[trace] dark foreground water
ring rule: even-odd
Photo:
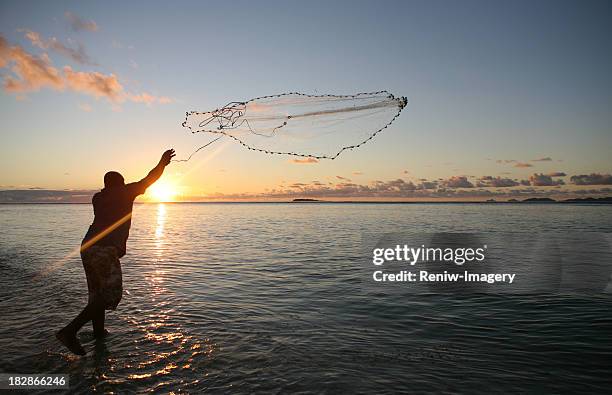
[[[612,297],[605,293],[576,294],[413,293],[407,284],[374,284],[364,267],[363,236],[410,228],[425,232],[530,232],[537,235],[612,232],[612,206],[549,205],[211,204],[136,205],[127,255],[122,259],[125,295],[117,311],[106,315],[110,336],[103,344],[94,342],[90,325],[79,336],[89,355],[73,357],[58,344],[52,334],[76,315],[86,302],[86,283],[80,260],[70,253],[77,247],[92,217],[89,205],[0,205],[0,371],[23,373],[70,373],[71,392],[156,393],[180,392],[269,393],[374,393],[397,392],[480,393],[509,392],[514,393],[609,392],[612,376]]]

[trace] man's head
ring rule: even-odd
[[[122,186],[125,185],[123,176],[119,173],[115,171],[110,171],[105,174],[104,178],[104,182],[105,188],[110,188],[118,186]]]

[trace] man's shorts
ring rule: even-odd
[[[82,252],[81,256],[87,279],[89,299],[89,303],[103,303],[105,310],[115,310],[121,299],[122,295],[122,272],[117,250],[114,246],[96,246],[94,245]]]

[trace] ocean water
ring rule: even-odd
[[[127,255],[122,259],[125,295],[117,311],[107,314],[106,327],[112,334],[103,342],[95,342],[89,324],[79,334],[88,356],[74,357],[59,345],[53,335],[86,305],[86,281],[79,257],[73,254],[93,217],[90,205],[0,205],[0,371],[16,373],[68,373],[73,393],[202,393],[299,393],[423,393],[511,393],[608,392],[612,383],[612,296],[602,293],[497,294],[493,292],[461,294],[445,292],[414,293],[405,285],[373,284],[364,257],[364,237],[407,228],[424,232],[478,232],[482,233],[527,232],[534,234],[583,235],[612,233],[612,206],[529,204],[501,205],[467,204],[136,204]]]

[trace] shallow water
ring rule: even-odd
[[[80,260],[74,252],[93,216],[90,205],[0,205],[0,371],[24,373],[69,373],[72,392],[234,392],[412,392],[603,392],[609,390],[612,355],[612,297],[605,294],[496,295],[492,294],[414,294],[401,287],[374,286],[363,270],[363,236],[410,228],[423,232],[531,232],[535,234],[577,232],[612,232],[612,206],[565,205],[351,204],[136,204],[127,255],[122,259],[125,295],[117,311],[107,314],[107,327],[112,335],[104,342],[94,343],[90,325],[79,334],[89,356],[76,358],[61,348],[52,335],[77,314],[86,302],[86,283]]]

